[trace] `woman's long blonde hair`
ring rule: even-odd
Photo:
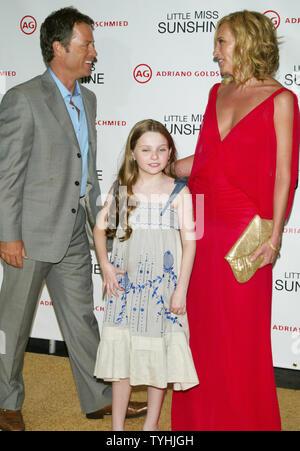
[[[112,202],[108,217],[108,226],[106,230],[106,236],[112,238],[116,237],[116,230],[119,223],[124,231],[124,236],[120,238],[120,241],[125,241],[131,236],[132,230],[128,222],[130,214],[136,207],[136,205],[130,205],[129,199],[133,197],[133,187],[137,181],[138,177],[138,167],[133,155],[136,144],[140,137],[147,132],[155,132],[160,134],[166,138],[169,149],[172,149],[168,163],[163,172],[169,176],[175,178],[173,164],[176,160],[177,154],[173,139],[171,135],[163,124],[155,120],[147,119],[139,122],[134,125],[129,134],[126,145],[124,155],[115,185],[114,194],[115,202]],[[125,187],[125,199],[121,199],[122,196],[120,187]],[[126,211],[120,211],[121,208],[125,208]]]
[[[228,84],[234,80],[242,84],[254,77],[258,80],[264,80],[268,77],[275,75],[279,65],[279,57],[278,40],[275,28],[271,20],[266,16],[258,12],[245,10],[232,13],[222,18],[218,21],[215,33],[215,45],[218,32],[221,25],[228,23],[236,41],[233,58],[233,72],[232,76],[227,76],[223,79],[223,83]]]

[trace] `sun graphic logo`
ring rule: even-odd
[[[264,12],[264,16],[265,15],[271,20],[273,24],[275,29],[277,29],[279,26],[281,21],[280,16],[277,12],[272,10],[267,10],[269,11]]]

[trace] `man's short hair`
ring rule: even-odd
[[[76,9],[72,7],[67,7],[53,12],[47,17],[41,26],[40,33],[40,44],[43,57],[46,66],[49,66],[54,56],[53,46],[52,45],[54,41],[59,41],[65,47],[69,46],[72,36],[74,24],[85,23],[93,27],[94,21],[88,16],[81,13]]]

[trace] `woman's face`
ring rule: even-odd
[[[235,45],[236,42],[234,36],[228,23],[225,23],[220,26],[216,37],[216,41],[215,48],[213,53],[214,57],[218,59],[218,61],[222,74],[231,75],[233,74],[233,57]]]

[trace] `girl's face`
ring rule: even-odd
[[[236,43],[235,38],[228,23],[223,23],[220,27],[217,34],[215,48],[213,54],[218,60],[219,64],[222,74],[232,75],[233,71],[233,58],[235,43]]]
[[[136,145],[133,151],[133,156],[136,161],[139,168],[139,173],[143,172],[151,175],[155,175],[163,171],[166,167],[168,163],[172,150],[173,149],[169,149],[169,145],[167,139],[161,134],[157,132],[146,132],[137,140]]]

